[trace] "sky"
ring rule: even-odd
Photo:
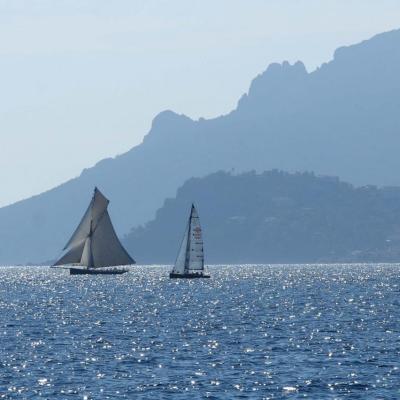
[[[80,174],[81,170],[91,166],[103,158],[116,156],[139,144],[151,126],[152,119],[161,111],[169,109],[196,119],[200,117],[211,118],[228,112],[234,108],[240,96],[248,90],[251,80],[273,62],[302,60],[309,71],[332,59],[334,50],[338,47],[359,42],[381,32],[400,28],[400,1],[395,0],[92,0],[0,0],[0,186],[0,207],[49,189]]]

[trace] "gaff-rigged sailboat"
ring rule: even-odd
[[[210,276],[205,273],[204,262],[204,254],[202,232],[197,211],[194,205],[192,204],[190,215],[179,252],[173,269],[170,274],[170,278],[210,278]]]
[[[112,224],[109,214],[107,210],[109,201],[96,187],[93,196],[88,208],[76,230],[64,248],[64,254],[53,266],[70,266],[70,275],[83,274],[121,274],[128,271],[126,269],[108,268],[103,267],[127,266],[136,263],[130,256],[119,241]]]

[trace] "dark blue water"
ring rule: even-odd
[[[46,268],[0,268],[0,398],[95,399],[133,398],[138,399],[198,399],[203,398],[226,399],[295,399],[300,398],[323,399],[400,399],[400,265],[321,265],[295,266],[232,266],[211,268],[212,279],[189,281],[168,279],[168,270],[164,267],[140,267],[123,276],[69,276],[66,271],[57,271]]]

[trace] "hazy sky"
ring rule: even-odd
[[[239,97],[247,90],[251,80],[272,62],[303,60],[309,71],[331,58],[335,48],[360,41],[380,32],[400,27],[400,0],[394,0],[104,0],[0,0],[0,186],[0,206],[40,192],[79,174],[83,168],[91,166],[100,159],[122,153],[140,142],[149,129],[153,116],[166,108],[196,118],[217,116],[234,108]]]

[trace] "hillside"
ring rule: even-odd
[[[229,114],[214,119],[194,121],[187,117],[169,111],[163,112],[154,119],[151,130],[140,145],[114,159],[103,160],[92,168],[85,170],[79,177],[40,195],[0,209],[0,264],[22,263],[53,259],[62,247],[85,209],[95,184],[111,199],[110,213],[121,236],[133,227],[149,221],[166,198],[174,196],[178,187],[190,177],[201,177],[216,171],[233,169],[237,172],[254,169],[260,171],[276,168],[288,171],[313,171],[317,174],[334,175],[355,184],[400,185],[400,160],[398,156],[400,141],[400,34],[398,30],[379,35],[363,43],[337,50],[332,61],[311,73],[307,73],[303,64],[273,64],[252,82],[248,93],[241,98],[236,109]],[[69,162],[67,158],[60,154],[60,162]]]
[[[178,191],[176,198],[167,200],[162,208],[157,211],[156,218],[142,227],[136,228],[125,238],[124,244],[137,258],[139,263],[174,263],[192,201],[196,203],[200,216],[204,234],[206,259],[210,263],[291,263],[357,261],[400,261],[400,188],[355,187],[336,178],[316,176],[310,173],[289,174],[275,170],[258,174],[254,172],[236,175],[221,172],[202,178],[189,179]]]

